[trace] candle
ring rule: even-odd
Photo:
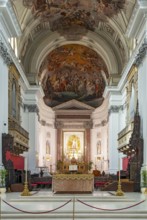
[[[120,181],[120,157],[118,157],[118,175]]]
[[[25,166],[26,176],[25,174],[26,180],[25,180],[27,183],[27,157],[25,157]]]

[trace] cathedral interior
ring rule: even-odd
[[[146,112],[147,98],[147,79],[146,75],[147,67],[146,53],[147,43],[146,15],[147,11],[147,0],[31,0],[0,0],[0,100],[1,104],[0,115],[0,189],[4,186],[6,192],[19,193],[23,196],[29,196],[31,192],[38,190],[49,193],[102,193],[101,197],[108,191],[116,192],[116,195],[127,193],[141,193],[144,187],[147,193],[147,116]],[[6,204],[2,200],[2,204],[5,210]],[[7,218],[4,210],[3,215]]]

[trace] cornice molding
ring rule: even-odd
[[[92,121],[88,121],[79,123],[77,122],[78,123],[74,122],[76,123],[70,123],[68,124],[61,121],[55,121],[55,128],[58,129],[92,129],[93,125]]]
[[[16,15],[14,11],[12,2],[9,0],[0,0],[0,13],[2,17],[1,18],[1,24],[3,19],[3,24],[7,24],[5,25],[5,29],[8,35],[10,35],[7,37],[17,37],[21,35],[22,33],[19,22],[18,21]]]
[[[46,126],[51,128],[55,127],[50,123],[48,123],[44,120],[40,120],[40,124],[43,126]]]
[[[108,120],[104,120],[102,121],[98,124],[95,124],[94,128],[95,126],[95,128],[98,127],[103,127],[107,125],[108,124]]]
[[[14,63],[18,71],[19,72],[23,82],[26,86],[28,88],[29,88],[29,84],[25,74],[21,65],[19,62],[19,60],[16,56],[11,46],[7,40],[6,39],[6,35],[4,35],[3,30],[3,29],[1,30],[0,28],[0,40],[2,49],[0,50],[0,54],[0,55],[4,60],[5,63],[5,58],[6,60],[6,64],[10,65],[11,64]],[[9,62],[8,61],[5,57],[9,57],[11,60],[10,64]],[[7,56],[5,56],[5,53],[7,53]],[[5,51],[1,51],[1,50],[4,50]]]
[[[54,107],[53,110],[55,111],[59,111],[64,110],[62,111],[68,110],[72,108],[76,108],[75,107],[79,110],[91,111],[91,112],[95,110],[94,108],[89,105],[86,104],[81,102],[74,99],[71,100],[66,102]]]
[[[146,20],[147,8],[147,1],[145,0],[139,0],[135,2],[137,3],[136,4],[133,10],[129,23],[127,28],[126,35],[130,38],[137,38],[138,35],[140,35],[140,31],[145,20]]]

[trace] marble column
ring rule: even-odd
[[[36,168],[36,149],[38,149],[39,139],[39,132],[38,134],[39,129],[37,129],[39,125],[38,116],[38,109],[37,105],[33,104],[35,105],[26,105],[24,106],[25,112],[23,113],[27,116],[24,117],[26,118],[25,122],[22,123],[23,127],[29,132],[29,150],[27,155],[28,163],[28,170],[31,170],[33,173]]]

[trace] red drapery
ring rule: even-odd
[[[128,157],[124,157],[123,159],[122,157],[122,167],[124,171],[128,171],[127,170],[129,159]]]
[[[12,154],[10,151],[7,151],[6,154],[6,160],[11,160],[13,162],[14,168],[15,169],[20,170],[24,170],[24,157],[22,156]]]

